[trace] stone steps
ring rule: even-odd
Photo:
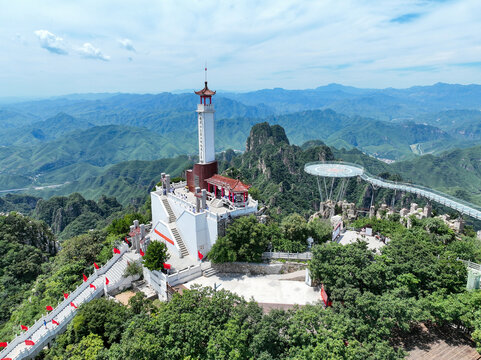
[[[214,275],[218,273],[219,272],[215,269],[211,267],[208,268],[204,270],[203,271],[203,276],[205,277],[209,277]]]
[[[169,203],[167,198],[163,197],[165,198],[162,198],[162,201],[164,205],[165,209],[166,209],[169,216],[169,223],[172,223],[176,221],[176,217],[175,214],[172,209]]]
[[[179,232],[178,232],[177,228],[173,227],[171,227],[172,234],[174,235],[175,240],[177,243],[181,252],[182,257],[185,257],[189,255],[188,251],[181,237]]]

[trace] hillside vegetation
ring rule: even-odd
[[[215,97],[216,115],[216,148],[219,152],[228,148],[241,150],[253,124],[265,121],[283,126],[292,143],[299,145],[310,140],[321,140],[328,145],[338,148],[358,148],[374,157],[398,160],[411,158],[425,154],[437,154],[446,150],[478,145],[481,134],[479,115],[481,87],[474,85],[466,86],[442,84],[404,89],[360,89],[333,84],[311,90],[295,90],[273,89],[240,94],[220,93]],[[197,147],[197,123],[195,112],[198,98],[192,94],[84,94],[11,104],[3,104],[0,108],[0,143],[0,190],[6,190],[64,183],[82,178],[100,175],[107,166],[129,160],[151,160],[183,154],[195,154]]]
[[[365,243],[360,242],[345,246],[333,243],[315,245],[309,268],[316,282],[323,282],[333,304],[325,309],[322,303],[285,310],[272,310],[265,315],[258,303],[246,300],[228,291],[209,288],[194,288],[173,295],[171,301],[157,304],[145,299],[140,293],[130,299],[128,308],[108,299],[98,299],[81,306],[66,332],[57,338],[52,348],[43,350],[45,359],[64,359],[77,358],[114,359],[290,359],[311,360],[325,358],[326,353],[333,359],[404,359],[408,355],[404,348],[412,346],[413,334],[418,334],[422,325],[453,334],[465,331],[481,346],[479,311],[481,291],[465,292],[466,269],[456,256],[481,262],[481,247],[477,239],[466,237],[456,239],[454,232],[441,222],[434,219],[414,220],[412,229],[406,229],[398,221],[365,219],[352,224],[359,227],[370,224],[374,229],[390,237],[392,241],[378,254],[368,249]],[[260,226],[253,218],[241,218],[236,224],[228,236],[239,247],[225,249],[227,253],[245,257],[247,248],[253,251],[256,244],[245,230]]]
[[[53,234],[48,228],[45,223],[34,220],[15,213],[5,215],[0,215],[0,296],[2,300],[0,302],[0,330],[2,324],[7,320],[15,309],[16,305],[28,297],[28,292],[38,275],[43,272],[43,265],[48,261],[51,256],[55,255],[57,248]]]
[[[42,222],[47,225],[52,232],[61,240],[81,234],[93,229],[103,228],[110,222],[113,216],[118,216],[123,213],[124,208],[119,204],[115,198],[110,198],[103,195],[96,201],[91,200],[87,200],[81,195],[77,193],[73,193],[67,197],[58,196],[45,200],[41,198],[25,195],[8,195],[4,198],[0,198],[0,211],[5,213],[13,211],[22,213]]]

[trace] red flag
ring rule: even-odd
[[[49,305],[47,305],[46,308],[47,311],[53,311],[53,307]]]
[[[12,358],[3,358],[0,360],[12,360]]]
[[[120,254],[120,250],[114,247],[113,250],[114,253],[116,254]]]
[[[171,265],[170,264],[164,263],[163,266],[164,269],[171,269]]]
[[[0,342],[0,347],[7,347],[8,343],[7,345],[7,342]]]
[[[56,320],[52,319],[52,323],[55,325],[59,325],[59,324]]]
[[[125,239],[124,239],[127,244],[129,244],[128,238],[126,236]]]
[[[88,279],[86,275],[84,273],[83,275],[83,280],[85,283]]]
[[[76,309],[77,309],[77,306],[72,302],[69,304]]]
[[[106,282],[105,282],[107,286],[109,283],[109,279],[107,277],[105,278]]]
[[[202,260],[204,256],[199,250],[198,252],[198,256],[200,260]]]
[[[68,293],[63,293],[64,298],[67,299],[69,295]]]
[[[332,303],[333,302],[329,301],[327,293],[324,288],[324,286],[325,285],[321,284],[321,297],[326,307],[332,305]]]
[[[139,249],[139,252],[142,257],[146,254],[141,250],[143,249]]]
[[[28,331],[26,330],[28,330],[28,327],[24,325],[20,325],[22,330]]]
[[[99,269],[99,267],[94,261],[93,266],[94,264],[95,269]]]
[[[94,288],[92,289],[96,290],[96,287],[92,284],[90,284],[90,288]]]
[[[31,345],[35,345],[35,343],[31,340],[25,340],[25,344],[28,345],[33,346]]]

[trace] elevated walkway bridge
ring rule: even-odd
[[[376,176],[369,173],[360,165],[346,162],[314,162],[305,164],[304,170],[309,174],[322,178],[345,178],[358,176],[363,180],[375,186],[394,190],[416,194],[457,211],[462,214],[470,216],[481,221],[481,207],[475,205],[452,196],[430,188],[418,185],[407,183],[390,181]]]

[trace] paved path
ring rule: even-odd
[[[97,271],[99,274],[93,274],[66,299],[62,302],[48,315],[40,319],[24,333],[13,340],[0,354],[0,358],[22,359],[37,354],[53,338],[58,334],[65,330],[66,326],[75,316],[76,310],[70,303],[72,302],[78,307],[82,304],[101,296],[104,291],[105,278],[109,278],[109,284],[108,289],[113,288],[119,283],[124,280],[123,275],[125,269],[127,265],[127,260],[123,254],[127,248],[123,248],[122,256],[115,256],[103,267]],[[25,344],[26,339],[34,341],[35,345],[31,346]],[[60,324],[58,325],[52,324],[52,318]],[[90,287],[90,283],[94,285],[96,289]],[[48,324],[44,327],[44,319]]]

